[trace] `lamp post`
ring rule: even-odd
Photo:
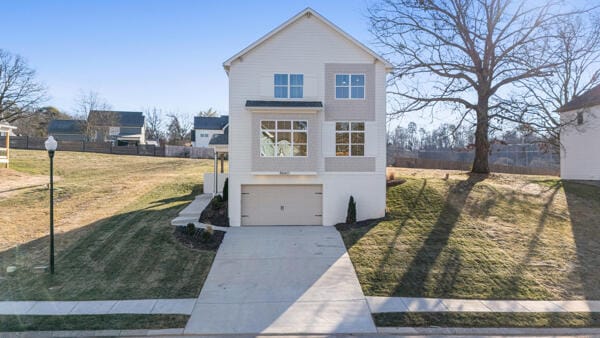
[[[45,143],[45,147],[48,152],[49,157],[50,161],[50,273],[54,275],[54,220],[53,183],[53,158],[58,145],[56,141],[53,136],[49,136]]]

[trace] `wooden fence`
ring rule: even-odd
[[[175,146],[165,145],[166,146],[141,145],[115,146],[108,142],[65,141],[58,140],[58,151],[65,151],[89,152],[100,153],[126,155],[151,156],[168,157],[203,158],[213,158],[214,154],[212,148],[200,148],[181,146]],[[45,150],[44,143],[46,139],[42,138],[23,136],[10,137],[10,148],[18,149]],[[4,142],[5,137],[1,136],[0,142]]]
[[[471,163],[467,162],[460,162],[441,160],[437,160],[417,158],[404,158],[396,157],[390,165],[394,167],[419,168],[428,169],[459,170],[468,171],[466,170],[471,170]],[[489,169],[493,172],[530,175],[540,175],[559,176],[560,174],[559,169],[545,168],[501,165],[491,164]]]

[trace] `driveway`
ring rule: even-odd
[[[329,334],[334,333],[375,333],[376,329],[364,296],[340,235],[334,227],[281,227],[230,228],[218,252],[185,330],[185,334],[252,334],[267,333],[271,334],[294,333]]]

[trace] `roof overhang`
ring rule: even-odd
[[[382,62],[385,67],[387,72],[393,72],[393,65],[381,56],[360,42],[311,8],[308,7],[296,15],[274,29],[239,52],[225,61],[223,64],[224,70],[228,73],[231,66],[234,61],[239,59],[264,42],[289,26],[299,19],[305,16],[309,17],[313,16],[317,18],[343,37],[367,53],[374,57],[375,62]]]
[[[252,100],[248,100],[245,105],[246,109],[252,112],[276,112],[280,113],[285,112],[291,112],[295,113],[302,112],[315,113],[319,112],[323,110],[323,105],[321,101],[274,101]]]

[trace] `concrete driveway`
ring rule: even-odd
[[[340,235],[334,227],[281,227],[231,228],[227,233],[213,264],[185,330],[185,334],[254,334],[265,333],[272,334],[295,333],[327,334],[338,333],[375,333],[376,329],[364,296]]]

